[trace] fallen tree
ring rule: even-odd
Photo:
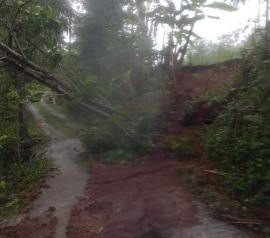
[[[60,79],[56,77],[52,74],[44,67],[39,66],[27,58],[23,55],[19,53],[2,42],[0,42],[0,49],[5,55],[0,58],[1,62],[5,62],[11,66],[16,67],[17,70],[22,72],[33,79],[46,86],[67,99],[78,102],[78,105],[85,109],[93,112],[98,114],[103,117],[110,118],[114,110],[110,107],[101,104],[93,100],[86,102],[76,100],[76,94],[79,93],[76,88],[69,84],[67,80]]]

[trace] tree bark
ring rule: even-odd
[[[20,54],[11,48],[4,44],[5,43],[0,42],[0,49],[6,53],[7,57],[3,57],[5,61],[17,68],[15,69],[29,76],[40,83],[48,87],[54,91],[62,95],[69,100],[76,101],[76,93],[80,93],[68,83],[64,80],[60,80],[53,75],[46,69],[38,65],[24,57]],[[116,111],[114,111],[110,108],[106,106],[93,101],[86,102],[88,103],[82,102],[77,102],[81,107],[85,109],[96,113],[105,118],[111,118],[111,114]]]
[[[29,138],[30,138],[27,124],[26,123],[26,107],[24,99],[24,85],[25,79],[24,81],[25,76],[22,72],[18,71],[16,73],[16,90],[19,97],[18,112],[18,147],[19,145],[18,152],[18,159],[23,160],[30,158]]]
[[[191,40],[191,36],[193,32],[195,24],[194,22],[191,27],[188,35],[186,39],[186,41],[182,50],[181,51],[181,56],[179,62],[180,66],[182,66],[183,65],[185,56],[189,45]]]
[[[265,17],[265,41],[264,45],[265,49],[263,49],[262,60],[268,60],[270,57],[270,29],[269,14],[270,0],[266,0],[266,4]]]

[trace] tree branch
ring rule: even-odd
[[[8,23],[10,30],[10,32],[13,38],[18,49],[20,53],[23,57],[25,60],[26,58],[26,57],[22,48],[17,37],[15,32],[12,28],[10,23]]]
[[[2,60],[12,64],[16,66],[19,70],[44,85],[50,88],[54,91],[62,95],[69,100],[76,101],[75,97],[69,87],[65,87],[66,84],[60,81],[50,74],[48,73],[46,74],[47,71],[43,69],[39,66],[25,59],[19,54],[15,51],[4,44],[0,42],[0,49],[5,50],[12,56],[10,57],[5,57],[1,58]],[[92,100],[88,103],[82,102],[77,103],[84,109],[89,110],[98,114],[105,118],[111,118],[112,109],[99,103]],[[40,71],[36,69],[41,69]],[[104,109],[97,109],[102,108]]]
[[[20,54],[2,42],[0,42],[0,50],[4,51],[6,54],[10,56],[22,65],[25,65],[36,71],[40,74],[43,74],[43,77],[45,77],[53,82],[55,82],[65,88],[72,91],[73,89],[73,87],[72,87],[62,80],[60,80],[54,77],[48,70],[43,68],[26,58],[25,58]]]
[[[28,67],[26,67],[21,64],[15,60],[10,58],[5,58],[6,61],[15,65],[18,69],[19,70],[32,78],[36,80],[42,84],[50,88],[54,91],[62,95],[67,99],[70,100],[75,101],[75,97],[71,93],[67,91],[55,82],[46,79],[45,77],[34,70]],[[110,118],[112,116],[108,113],[98,109],[91,105],[83,102],[79,102],[79,105],[83,108],[90,110],[106,118]]]

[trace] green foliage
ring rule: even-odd
[[[35,146],[37,147],[46,145],[49,140],[49,136],[48,135],[44,133],[43,129],[36,121],[33,115],[29,112],[27,112],[26,115],[26,120],[28,128],[28,130],[31,140],[31,146]]]
[[[38,61],[54,67],[61,59],[61,51],[60,44],[63,32],[67,26],[67,16],[65,15],[69,10],[69,6],[65,0],[55,1],[45,1],[36,0],[32,1],[2,1],[0,11],[0,33],[0,41],[6,43],[6,39],[10,39],[8,43],[10,46],[14,45],[18,46],[29,59],[34,59]]]
[[[68,137],[74,138],[78,137],[78,132],[71,127],[67,122],[63,121],[63,119],[59,118],[51,113],[47,108],[40,103],[36,103],[35,106],[48,122],[49,124],[58,130],[65,135],[70,136]]]
[[[213,64],[218,62],[222,62],[231,59],[240,57],[240,50],[242,46],[240,43],[236,44],[234,43],[238,41],[239,34],[239,30],[235,32],[227,35],[222,36],[219,41],[218,43],[215,43],[203,40],[200,39],[195,41],[190,45],[188,54],[187,55],[185,64],[196,65],[202,65]]]
[[[181,156],[192,155],[193,153],[193,138],[185,136],[179,136],[177,137],[172,137],[168,139],[167,138],[166,144],[169,149],[173,151],[178,155]]]
[[[0,14],[0,42],[5,45],[12,48],[16,52],[26,58],[47,66],[54,67],[59,62],[61,49],[62,35],[67,22],[66,14],[68,7],[65,0],[57,1],[42,1],[38,0],[30,1],[1,1]],[[32,90],[25,84],[30,82],[29,78],[18,71],[13,64],[3,64],[1,60],[0,87],[0,126],[1,147],[0,154],[0,167],[5,166],[17,160],[24,159],[30,155],[25,153],[29,148],[30,139],[28,135],[24,116],[27,102],[39,101],[42,91]],[[1,59],[7,56],[2,50],[1,53]]]
[[[162,119],[161,115],[162,109],[162,105],[160,101],[160,88],[152,90],[154,91],[146,93],[141,97],[133,99],[133,97],[120,95],[123,100],[119,101],[114,98],[114,102],[122,113],[115,113],[108,121],[99,120],[95,117],[90,118],[82,137],[87,150],[91,153],[98,154],[104,154],[104,158],[111,161],[113,160],[118,161],[125,159],[131,159],[147,151],[152,148],[156,139],[154,135],[159,130]]]
[[[95,75],[87,75],[84,81],[83,82],[85,89],[85,91],[86,93],[91,95],[92,96],[96,96],[96,95],[98,92],[98,77]]]
[[[6,75],[1,75],[2,88],[0,99],[0,110],[1,114],[0,121],[0,194],[0,212],[1,216],[8,216],[21,211],[26,202],[24,194],[27,190],[32,188],[33,184],[37,182],[42,178],[43,178],[46,172],[46,159],[31,159],[29,157],[27,162],[18,159],[18,150],[31,149],[29,148],[24,148],[23,144],[30,142],[34,144],[47,141],[47,138],[29,113],[26,118],[30,136],[29,141],[19,141],[18,136],[19,127],[18,120],[18,108],[19,98],[10,78]]]
[[[140,131],[144,126],[145,121],[141,120],[135,127],[124,132],[110,122],[104,123],[95,127],[90,127],[89,129],[85,129],[82,136],[83,141],[86,146],[87,150],[93,155],[102,154],[104,159],[108,161],[120,161],[133,158],[142,154],[148,151],[153,147],[153,143],[150,135],[145,134],[141,134]],[[113,120],[117,120],[117,124],[121,126],[125,125],[123,119],[118,117]]]
[[[107,128],[111,125],[106,125],[102,127],[91,127],[88,129],[84,130],[83,137],[83,141],[87,148],[91,153],[98,153],[110,150],[114,148],[114,147],[118,147],[119,142],[120,144],[120,139],[119,137],[123,134],[117,133],[119,134],[113,134],[113,132]]]
[[[204,6],[204,7],[217,9],[219,10],[230,11],[228,12],[232,11],[236,11],[238,9],[230,5],[223,2],[213,2],[213,3],[205,5]]]
[[[222,101],[224,98],[226,91],[225,89],[220,89],[222,90],[219,90],[207,92],[197,99],[197,102],[204,103],[205,103],[209,106],[214,105],[218,103],[222,102]]]
[[[0,170],[0,210],[1,218],[12,215],[15,213],[21,212],[21,209],[26,205],[27,201],[25,198],[26,192],[32,188],[34,184],[40,181],[46,174],[47,162],[44,158],[35,159],[27,162],[28,163],[14,163],[9,170],[9,174],[3,174]]]
[[[0,161],[0,167],[5,163],[9,163],[13,160],[17,158],[17,149],[19,145],[17,136],[18,132],[18,111],[19,97],[14,87],[10,78],[5,74],[1,74],[0,77],[1,86],[0,103],[0,110],[1,114],[0,121]],[[9,157],[9,161],[5,161],[6,157]]]
[[[257,65],[254,64],[247,69],[244,75],[243,82],[245,82],[238,93],[236,98],[230,102],[225,111],[221,114],[213,125],[207,127],[205,133],[205,143],[210,156],[218,161],[222,170],[226,173],[226,179],[222,181],[227,185],[228,191],[232,194],[242,198],[242,200],[248,204],[270,204],[269,194],[270,196],[270,175],[269,173],[270,163],[269,159],[270,155],[270,120],[270,100],[269,96],[270,86],[269,81],[270,73],[268,60]],[[258,53],[255,51],[255,55]]]
[[[208,6],[206,0],[193,0],[183,1],[181,6],[171,1],[138,0],[134,1],[124,0],[86,0],[82,2],[87,12],[79,18],[76,27],[77,37],[72,49],[79,51],[79,59],[82,60],[81,71],[76,75],[80,80],[74,81],[80,92],[78,96],[80,100],[93,102],[103,106],[107,112],[114,108],[110,120],[105,121],[93,115],[89,116],[89,124],[84,131],[83,140],[88,150],[93,153],[107,153],[110,158],[123,154],[131,154],[145,147],[151,147],[156,138],[153,134],[157,132],[162,120],[161,115],[166,97],[165,84],[166,77],[163,73],[160,66],[165,65],[171,61],[173,52],[179,52],[175,62],[184,55],[190,39],[199,38],[193,31],[194,24],[205,17],[204,9],[208,7],[226,10],[233,10],[228,5],[217,2]],[[168,32],[164,39],[164,47],[161,52],[157,52],[155,45],[158,41],[158,29],[166,27]],[[179,147],[183,146],[184,151],[188,151],[188,142],[181,141]]]
[[[81,23],[77,30],[79,38],[78,39],[81,49],[81,54],[84,61],[85,69],[86,72],[96,75],[102,80],[106,82],[110,81],[118,75],[121,74],[133,64],[135,63],[138,58],[135,53],[138,52],[135,47],[129,47],[136,42],[137,38],[132,33],[130,34],[125,30],[124,26],[126,23],[126,18],[130,18],[128,14],[122,9],[129,4],[122,0],[92,0],[90,1],[85,1],[84,3],[87,13],[85,17],[81,19]],[[105,17],[99,17],[101,16],[107,16]]]
[[[214,91],[209,91],[203,94],[198,97],[194,97],[193,99],[186,102],[185,101],[184,108],[184,112],[186,113],[190,113],[195,112],[203,106],[204,107],[209,108],[212,106],[217,105],[223,101],[229,90],[228,89],[229,86],[232,86],[229,84],[225,86],[218,89]]]

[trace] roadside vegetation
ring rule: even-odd
[[[190,45],[188,53],[186,59],[185,64],[190,65],[208,65],[226,61],[228,60],[240,58],[242,57],[242,52],[244,49],[244,42],[239,39],[240,34],[240,30],[237,31],[221,36],[218,42],[213,42],[202,39],[198,39],[194,41],[192,45]]]
[[[12,160],[11,152],[15,144],[13,141],[8,147],[7,140],[3,139],[0,145],[2,154],[5,147],[6,156],[9,155],[10,162],[9,160],[7,164],[1,164],[0,183],[0,224],[3,218],[7,218],[19,213],[23,212],[32,200],[31,196],[37,195],[38,187],[47,174],[47,161],[45,157],[41,155],[35,156],[35,153],[43,149],[48,141],[48,137],[44,133],[41,127],[37,123],[30,112],[26,113],[28,132],[29,132],[27,142],[28,146],[24,148],[27,154],[27,160],[22,162],[18,160]],[[6,131],[11,130],[10,127],[5,127]]]
[[[257,205],[270,204],[269,196],[270,192],[269,168],[270,144],[269,138],[270,134],[269,107],[270,103],[269,98],[270,87],[269,78],[270,74],[269,67],[269,60],[267,50],[268,45],[265,41],[264,35],[260,33],[255,33],[254,37],[258,38],[257,45],[253,45],[250,51],[246,51],[241,77],[238,83],[235,94],[226,104],[223,110],[212,125],[206,127],[205,132],[205,144],[211,157],[217,160],[220,166],[220,170],[225,173],[225,179],[223,181],[227,188],[228,193],[241,199],[247,206],[252,205]]]

